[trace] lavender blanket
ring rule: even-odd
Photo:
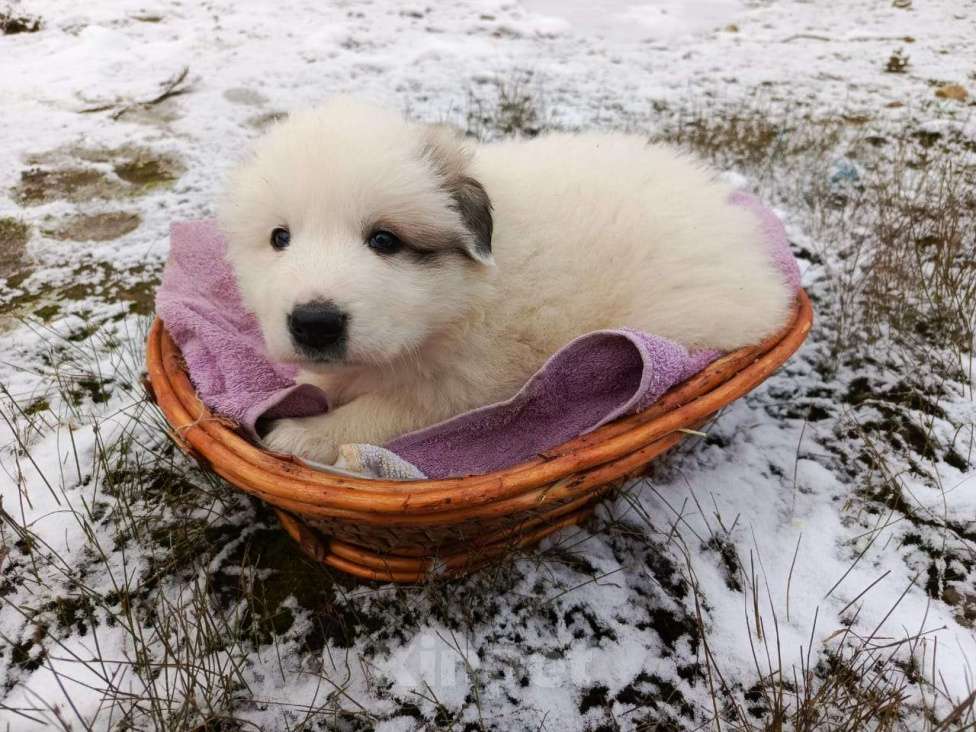
[[[615,419],[650,405],[672,386],[697,372],[720,354],[713,351],[692,353],[678,344],[656,336],[627,329],[598,331],[579,337],[554,355],[512,399],[468,412],[450,420],[394,440],[384,450],[362,445],[356,467],[367,470],[367,462],[404,477],[424,475],[435,478],[482,473],[513,465]],[[213,221],[200,221],[172,225],[170,254],[156,300],[157,312],[183,353],[192,380],[204,403],[216,412],[235,420],[254,438],[258,419],[308,416],[328,411],[327,396],[315,386],[294,384],[294,370],[266,359],[258,323],[243,307],[229,266],[224,259],[225,244]],[[791,285],[799,288],[799,272],[779,220],[753,196],[736,192],[730,202],[751,209],[760,219],[773,258]]]

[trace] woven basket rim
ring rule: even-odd
[[[644,411],[619,419],[518,465],[480,475],[435,480],[401,481],[340,476],[308,467],[295,457],[268,452],[252,444],[204,406],[191,384],[180,352],[158,317],[153,323],[148,336],[146,361],[152,394],[170,426],[170,435],[188,453],[233,484],[282,509],[301,515],[336,517],[381,524],[395,517],[397,522],[420,525],[451,523],[487,515],[503,515],[526,507],[518,502],[536,495],[540,486],[552,485],[555,492],[572,496],[587,473],[599,473],[600,466],[620,462],[654,441],[694,425],[757,386],[790,357],[804,341],[812,325],[812,308],[807,293],[800,289],[791,320],[784,329],[762,343],[727,354],[670,391]]]

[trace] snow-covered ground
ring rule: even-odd
[[[873,710],[865,725],[951,729],[974,723],[971,694],[976,685],[976,489],[970,349],[917,345],[932,335],[874,315],[880,270],[865,274],[857,257],[877,254],[890,206],[876,194],[952,161],[952,211],[970,224],[976,207],[975,10],[970,2],[731,0],[585,3],[544,0],[434,3],[206,1],[16,2],[10,12],[42,19],[40,31],[0,36],[0,408],[0,729],[32,729],[524,729],[761,727],[802,700],[857,729],[850,707]],[[580,530],[567,532],[535,554],[464,581],[406,589],[353,583],[305,562],[263,508],[204,475],[163,442],[140,389],[141,345],[171,221],[212,215],[224,171],[275,116],[337,92],[355,92],[430,120],[448,120],[488,137],[512,128],[626,128],[681,142],[707,155],[780,207],[820,317],[811,341],[787,367],[693,438]],[[948,234],[922,212],[917,215],[969,254],[951,265],[963,274],[976,254],[971,226]],[[931,313],[947,298],[928,298]]]

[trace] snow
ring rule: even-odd
[[[615,43],[654,40],[666,40],[714,29],[730,24],[744,12],[746,5],[738,0],[661,0],[649,3],[633,3],[628,0],[598,3],[575,0],[566,3],[553,0],[529,0],[523,4],[528,10],[541,16],[536,22],[538,32],[555,34],[565,32],[600,38]],[[550,25],[544,24],[547,19],[552,21]]]
[[[916,1],[910,9],[864,0],[832,4],[722,0],[594,3],[491,0],[464,0],[446,5],[369,2],[87,2],[39,0],[13,8],[45,19],[42,32],[0,37],[0,191],[10,192],[33,165],[27,157],[53,153],[58,165],[88,167],[119,184],[113,160],[86,162],[83,151],[136,147],[177,158],[184,169],[174,184],[102,199],[21,205],[11,193],[0,194],[0,214],[31,223],[30,277],[0,290],[0,301],[106,279],[101,265],[110,264],[122,288],[154,276],[165,257],[169,221],[212,215],[223,175],[268,117],[340,92],[354,92],[433,121],[465,122],[474,102],[493,99],[497,83],[514,81],[540,102],[544,124],[653,130],[689,109],[720,115],[757,100],[773,114],[799,109],[813,117],[870,117],[870,131],[950,133],[976,138],[971,105],[934,98],[932,83],[960,83],[974,92],[971,46],[976,16],[950,0]],[[935,564],[956,566],[961,592],[972,592],[971,539],[915,524],[891,508],[877,513],[859,497],[872,478],[844,465],[848,443],[837,402],[861,371],[844,365],[829,380],[816,369],[832,330],[828,321],[790,365],[707,427],[708,440],[691,440],[627,495],[601,508],[597,521],[545,543],[547,561],[523,558],[495,583],[479,577],[442,590],[334,587],[324,621],[291,599],[281,604],[296,620],[272,645],[209,652],[206,667],[228,669],[235,651],[243,655],[247,692],[237,692],[235,714],[269,730],[299,723],[306,707],[332,703],[373,717],[380,730],[412,729],[411,704],[429,721],[443,708],[461,720],[506,729],[573,729],[604,720],[604,701],[581,710],[586,691],[606,686],[606,703],[622,727],[640,721],[625,691],[673,684],[700,716],[711,711],[707,683],[686,669],[705,663],[704,649],[691,629],[699,597],[709,652],[726,679],[747,689],[769,671],[766,650],[787,670],[840,645],[838,632],[849,625],[863,637],[880,625],[878,644],[924,631],[930,640],[915,651],[928,664],[937,645],[940,688],[958,701],[973,689],[976,640],[953,606],[926,590],[926,570]],[[59,604],[80,596],[79,581],[105,599],[128,581],[137,592],[155,567],[153,533],[120,537],[112,512],[120,500],[98,450],[133,431],[135,451],[146,463],[162,452],[139,407],[140,348],[146,323],[104,292],[83,290],[46,323],[0,322],[0,382],[23,409],[43,397],[53,406],[29,419],[2,404],[17,430],[0,421],[0,494],[4,511],[38,538],[33,561],[9,526],[3,527],[0,572],[21,577],[0,604],[0,722],[13,730],[48,729],[58,713],[105,730],[118,720],[100,692],[109,683],[138,692],[147,682],[132,669],[140,642],[100,606],[84,627],[57,619]],[[190,580],[173,570],[154,591],[173,607],[190,600],[196,582],[229,576],[258,583],[270,574],[241,570],[241,546],[274,525],[251,505],[226,493],[184,515],[146,490],[133,509],[158,511],[148,518],[213,521],[232,537]],[[976,472],[939,461],[927,466],[937,480],[924,480],[907,468],[897,475],[902,498],[926,521],[974,529]],[[60,241],[43,233],[65,215],[121,210],[138,213],[142,224],[128,235],[104,242]],[[966,385],[950,385],[933,433],[966,455],[976,410]],[[822,247],[795,191],[772,191],[793,242],[809,251]],[[53,384],[88,373],[114,376],[108,399],[63,402]],[[91,108],[148,101],[187,66],[190,90],[158,106],[131,109],[117,119]],[[319,623],[337,616],[364,619],[347,642],[327,634],[321,648],[307,647]],[[804,282],[827,313],[831,273],[821,262],[803,260]],[[831,419],[808,421],[787,410],[793,399],[831,409]],[[911,533],[926,543],[962,545],[952,560],[923,554]],[[830,160],[841,187],[860,174],[856,160]],[[910,57],[906,74],[884,73],[885,61],[899,47]],[[744,573],[729,572],[721,547],[737,553]],[[63,340],[91,323],[99,326],[95,338]],[[744,171],[725,171],[742,188],[756,184]],[[14,662],[14,644],[40,663]],[[690,727],[677,702],[663,705]],[[161,689],[177,674],[170,668],[156,682]],[[181,629],[185,641],[207,632]],[[681,572],[697,585],[682,590]]]
[[[461,705],[470,689],[469,670],[473,672],[480,665],[476,657],[462,655],[463,649],[456,646],[458,639],[446,628],[433,625],[414,635],[412,639],[377,664],[377,671],[393,682],[393,689],[399,696],[408,696],[412,693],[431,696],[443,704],[453,707]]]

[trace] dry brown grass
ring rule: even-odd
[[[469,89],[464,109],[466,132],[482,141],[514,135],[532,137],[538,134],[546,127],[543,107],[537,89],[533,88],[531,72],[521,72],[509,78],[493,80]]]
[[[834,403],[812,398],[823,418],[834,417],[836,441],[826,444],[849,468],[853,491],[847,502],[852,515],[869,523],[872,543],[889,526],[902,522],[907,542],[920,546],[915,561],[928,594],[949,604],[963,606],[967,579],[973,579],[976,539],[961,523],[908,501],[910,481],[922,481],[941,491],[945,461],[964,472],[974,461],[974,424],[950,419],[939,403],[971,392],[976,296],[976,172],[966,141],[957,135],[920,131],[907,115],[901,124],[876,125],[867,117],[818,119],[762,102],[725,113],[667,112],[654,138],[678,144],[724,168],[744,171],[765,199],[788,208],[809,238],[795,244],[804,265],[818,274],[812,290],[817,311],[816,368],[825,380],[852,380]],[[933,666],[936,645],[921,628],[898,639],[854,635],[849,627],[819,659],[788,670],[777,664],[776,632],[756,628],[760,598],[748,624],[755,647],[757,685],[746,692],[726,684],[714,659],[706,653],[713,693],[712,725],[733,729],[930,730],[967,729],[976,726],[976,696],[956,700],[946,693]],[[757,582],[751,569],[740,583],[756,598]],[[831,393],[833,386],[823,385],[812,391]],[[689,582],[697,586],[689,564]]]

